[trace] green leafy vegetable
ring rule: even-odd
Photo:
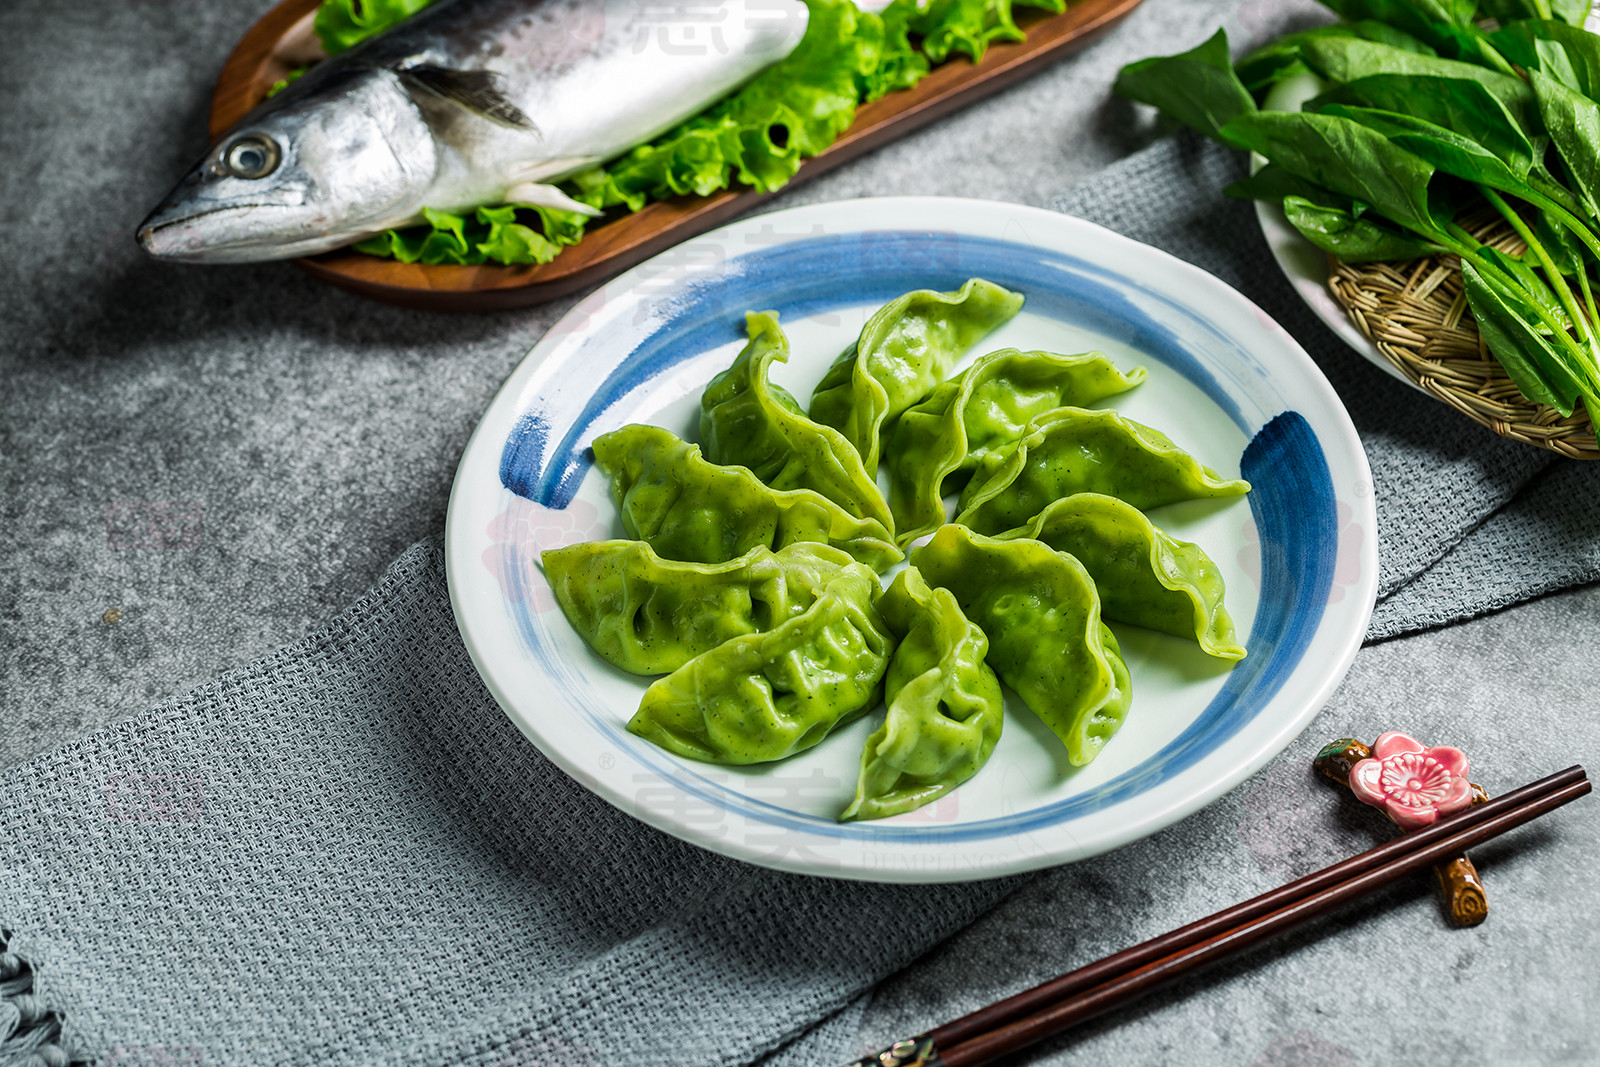
[[[1355,37],[1430,56],[1438,54],[1433,48],[1404,31],[1375,20],[1361,20],[1350,23],[1340,23],[1291,34],[1263,46],[1235,63],[1235,72],[1247,89],[1259,96],[1262,91],[1285,77],[1310,70],[1301,54],[1303,43],[1321,37]]]
[[[1448,78],[1463,78],[1479,81],[1521,121],[1534,105],[1529,86],[1514,75],[1495,69],[1489,69],[1467,62],[1425,55],[1377,42],[1347,37],[1327,37],[1307,41],[1303,48],[1303,54],[1308,64],[1319,74],[1330,81],[1345,83],[1378,74],[1430,75]]]
[[[1509,59],[1528,70],[1539,70],[1593,99],[1600,99],[1600,42],[1600,38],[1577,26],[1551,20],[1530,19],[1505,25],[1491,38]]]
[[[923,52],[935,63],[944,61],[952,52],[961,52],[976,62],[981,61],[989,44],[996,41],[1021,41],[1025,36],[1015,23],[1012,11],[1014,3],[1058,13],[1065,10],[1064,0],[931,0],[925,13],[911,15],[909,22],[911,31],[921,36]],[[911,5],[901,3],[893,6],[910,9]]]
[[[1377,74],[1354,80],[1306,102],[1305,110],[1322,111],[1335,104],[1349,105],[1402,114],[1434,124],[1474,140],[1525,177],[1537,156],[1533,145],[1518,120],[1506,108],[1505,104],[1477,80],[1426,74]]]
[[[1600,207],[1595,198],[1595,192],[1600,189],[1600,105],[1538,71],[1530,71],[1529,75],[1545,125],[1560,156],[1572,175],[1576,191],[1592,217],[1600,215]]]
[[[1526,309],[1515,310],[1513,291],[1490,282],[1469,263],[1464,263],[1462,271],[1465,293],[1480,333],[1512,380],[1527,399],[1552,407],[1564,415],[1571,415],[1580,389],[1575,377],[1551,343],[1530,326]]]
[[[548,263],[565,246],[575,243],[583,231],[584,216],[540,206],[506,205],[480,208],[467,215],[423,209],[429,226],[386,231],[353,246],[358,252],[391,257],[406,263],[420,262],[476,265],[491,261],[503,263]]]
[[[1589,272],[1600,256],[1600,99],[1600,38],[1552,17],[1577,19],[1571,4],[1552,8],[1548,0],[1504,0],[1480,10],[1472,0],[1329,0],[1329,6],[1351,19],[1379,20],[1442,54],[1408,46],[1408,38],[1362,31],[1355,22],[1292,35],[1258,50],[1238,64],[1238,90],[1261,89],[1304,67],[1333,85],[1295,113],[1239,109],[1220,128],[1202,102],[1227,54],[1221,34],[1193,53],[1133,63],[1122,74],[1139,96],[1220,141],[1264,155],[1269,165],[1227,189],[1228,195],[1280,202],[1288,219],[1309,241],[1349,262],[1381,261],[1448,252],[1460,256],[1467,298],[1485,343],[1527,398],[1569,415],[1580,398],[1591,414],[1600,410],[1600,317]],[[1457,222],[1467,210],[1492,207],[1528,248],[1522,256],[1485,246]],[[1487,12],[1503,19],[1502,29],[1487,37],[1474,18]]]
[[[1581,26],[1589,12],[1589,0],[1479,0],[1478,15],[1495,18],[1503,26],[1514,20],[1555,18],[1573,26]],[[1503,48],[1500,50],[1515,62],[1522,62]]]
[[[1581,243],[1557,216],[1548,211],[1542,211],[1538,216],[1533,227],[1538,240],[1549,252],[1558,269],[1565,275],[1574,275],[1583,269],[1583,249]]]
[[[281,92],[291,84],[306,73],[308,67],[296,67],[288,72],[285,77],[274,82],[266,94],[269,99]]]
[[[1373,19],[1392,25],[1436,48],[1443,54],[1480,63],[1509,75],[1513,73],[1512,67],[1490,42],[1487,35],[1474,23],[1477,0],[1324,0],[1327,5],[1348,19]]]
[[[1509,162],[1475,140],[1423,119],[1399,113],[1369,108],[1331,105],[1319,113],[1350,119],[1382,135],[1392,144],[1415,154],[1441,171],[1472,182],[1481,182],[1500,189],[1520,188],[1532,161],[1531,153],[1510,151],[1513,159]]]
[[[1350,212],[1337,207],[1317,204],[1299,196],[1287,196],[1282,202],[1286,218],[1304,236],[1318,247],[1350,263],[1411,259],[1446,251],[1443,246],[1395,232],[1368,219],[1354,217]]]
[[[1220,131],[1236,118],[1256,112],[1255,100],[1231,67],[1226,34],[1220,29],[1213,37],[1191,51],[1170,57],[1158,57],[1137,62],[1122,68],[1112,89],[1119,95],[1155,106],[1208,136],[1231,140]]]
[[[1319,206],[1336,208],[1358,219],[1367,209],[1366,203],[1333,192],[1301,177],[1276,164],[1268,163],[1247,178],[1232,183],[1223,190],[1229,198],[1261,200],[1281,204],[1286,197],[1294,196]]]
[[[1393,220],[1426,235],[1440,230],[1428,208],[1428,186],[1435,168],[1419,156],[1391,144],[1386,136],[1343,117],[1305,113],[1259,112],[1236,119],[1221,133],[1225,139],[1260,153],[1295,174],[1341,194],[1363,201]]]
[[[329,56],[337,55],[363,40],[385,30],[427,6],[433,0],[323,0],[314,18],[313,29]]]

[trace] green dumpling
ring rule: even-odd
[[[791,543],[811,541],[830,544],[880,572],[903,557],[880,522],[849,515],[841,506],[809,489],[779,491],[764,484],[747,467],[715,465],[703,457],[699,446],[687,443],[661,427],[633,424],[596,438],[593,448],[597,466],[610,477],[612,492],[628,535],[646,541],[662,557],[711,564],[734,559],[757,546],[778,550]]]
[[[951,524],[941,527],[927,544],[911,552],[911,561],[931,583],[951,590],[969,619],[983,629],[991,644],[987,662],[1065,744],[1071,763],[1081,766],[1092,761],[1121,725],[1131,702],[1131,683],[1115,637],[1102,621],[1100,603],[1092,579],[1079,561],[1033,540],[999,540],[974,533],[965,527]]]
[[[914,290],[882,306],[866,323],[858,339],[834,363],[813,392],[809,412],[812,419],[840,430],[858,451],[868,472],[876,472],[880,451],[880,430],[933,390],[975,342],[1017,314],[1024,296],[976,277],[954,292]]]
[[[820,590],[853,561],[846,553],[822,544],[796,543],[775,553],[761,546],[730,562],[705,564],[663,559],[643,541],[612,540],[582,543],[542,553],[541,562],[557,600],[571,625],[598,654],[620,669],[638,674],[664,674],[736,637],[770,630],[801,614],[813,604]]]
[[[1174,539],[1154,526],[1144,514],[1130,504],[1102,494],[1080,493],[1049,504],[1031,523],[999,535],[1001,539],[1032,538],[1077,558],[1093,578],[1099,593],[1103,617],[1198,641],[1208,655],[1231,660],[1243,659],[1247,652],[1236,640],[1234,625],[1223,604],[1224,583],[1216,564],[1199,546]]]
[[[1013,445],[986,456],[961,496],[956,522],[983,533],[994,533],[1027,524],[1052,501],[1083,491],[1115,496],[1141,510],[1184,500],[1242,495],[1251,488],[1245,480],[1226,479],[1204,466],[1159,431],[1122,417],[1115,411],[1064,407],[1034,418],[1027,434]]]
[[[989,645],[983,631],[967,620],[949,589],[931,589],[913,567],[901,572],[878,603],[884,619],[899,641],[885,678],[888,709],[883,725],[865,742],[855,798],[840,816],[841,820],[880,818],[910,811],[936,800],[973,776],[989,758],[1002,731],[1003,699],[998,679],[984,660]]]
[[[705,457],[714,463],[749,467],[761,481],[778,490],[812,489],[859,518],[875,520],[892,533],[892,520],[873,476],[863,467],[860,455],[842,434],[805,416],[791,395],[769,381],[770,364],[788,360],[788,344],[774,312],[749,312],[746,317],[749,342],[728,369],[713,378],[701,396],[700,434]]]
[[[1102,352],[1069,355],[1001,349],[983,356],[959,376],[938,386],[927,398],[902,413],[884,448],[890,475],[890,505],[897,527],[897,540],[902,546],[945,522],[943,494],[947,479],[956,472],[974,470],[986,455],[1023,437],[1030,419],[1065,405],[1080,407],[1128,390],[1144,380],[1142,367],[1123,375]]]
[[[875,574],[864,565],[851,563],[828,583],[808,610],[767,632],[737,637],[693,659],[648,688],[627,729],[679,756],[723,764],[749,764],[780,759],[815,745],[838,725],[877,703],[894,642],[873,602],[880,592]]]

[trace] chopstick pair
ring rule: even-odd
[[[1426,869],[1591,792],[1583,767],[1574,766],[1168,933],[1122,951],[856,1061],[851,1067],[978,1067],[1136,999],[1164,983],[1310,921],[1413,872]]]

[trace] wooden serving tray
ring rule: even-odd
[[[652,203],[640,211],[594,227],[547,265],[475,266],[408,264],[348,251],[338,251],[295,261],[314,276],[341,288],[381,301],[431,310],[479,311],[532,305],[587,288],[683,240],[748,211],[772,195],[745,188],[732,188],[704,197],[685,196]],[[1060,16],[1026,10],[1017,21],[1027,34],[1025,42],[993,44],[979,65],[959,56],[939,65],[913,89],[894,92],[859,109],[851,126],[824,152],[802,164],[789,185],[813,178],[961,107],[991,95],[1100,36],[1142,0],[1079,0]],[[311,25],[319,0],[283,0],[248,31],[225,63],[214,92],[208,125],[211,137],[216,140],[263,100],[271,86],[294,68],[324,56]]]

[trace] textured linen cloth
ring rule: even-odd
[[[408,550],[369,595],[316,635],[139,717],[25,764],[0,784],[0,938],[0,1063],[49,1041],[108,1063],[583,1065],[634,1057],[660,1064],[829,1063],[862,1052],[857,1037],[873,986],[984,913],[1030,879],[944,887],[866,885],[775,873],[712,855],[647,828],[573,784],[518,735],[481,686],[455,633],[436,541]],[[1221,203],[1219,188],[1238,173],[1238,159],[1189,137],[1166,140],[1098,177],[1058,205],[1200,264],[1250,294],[1313,352],[1352,412],[1373,461],[1384,572],[1374,638],[1467,617],[1596,576],[1599,469],[1500,441],[1351,356],[1301,307],[1269,259],[1245,205]],[[1080,879],[1128,863],[1125,853],[1070,869]],[[1254,883],[1219,875],[1231,893]]]

